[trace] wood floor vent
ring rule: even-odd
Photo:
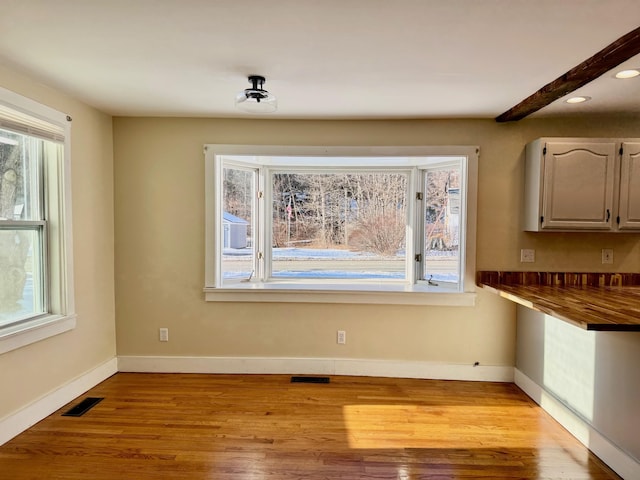
[[[291,376],[291,383],[305,383],[322,384],[326,384],[330,383],[330,377],[304,376]]]
[[[78,417],[83,415],[105,398],[103,397],[87,397],[78,404],[62,414],[62,416],[69,416]]]

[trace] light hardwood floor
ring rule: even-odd
[[[216,479],[224,480],[327,479],[617,479],[616,475],[512,384],[355,377],[331,377],[331,384],[292,384],[288,375],[210,375],[118,373],[0,448],[0,479],[81,480]],[[82,417],[65,417],[60,414],[89,395],[105,399]]]

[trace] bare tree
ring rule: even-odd
[[[273,175],[273,246],[289,246],[301,243],[325,247],[352,247],[382,255],[395,255],[398,250],[405,247],[406,239],[408,177],[405,173],[387,172],[349,172],[345,173],[279,173]],[[451,199],[451,192],[459,188],[459,171],[453,168],[429,171],[426,177],[425,194],[426,210],[425,227],[428,240],[427,248],[448,249],[454,242],[447,227],[447,207]],[[225,210],[243,218],[250,218],[251,196],[247,191],[250,183],[239,174],[239,170],[225,169]]]
[[[448,217],[451,213],[450,203],[452,199],[452,192],[460,189],[460,172],[458,168],[450,168],[446,169],[434,170],[428,172],[426,179],[426,193],[425,198],[426,206],[425,233],[427,249],[440,250],[446,250],[452,248],[457,240],[452,237],[451,230],[447,228]]]
[[[361,249],[383,255],[395,255],[400,248],[404,247],[406,233],[406,204],[407,179],[405,174],[385,173],[378,173],[374,174],[358,174],[353,176],[351,180],[355,183],[354,197],[358,211],[356,227],[351,236],[352,243]]]
[[[22,299],[27,276],[26,264],[30,247],[30,232],[21,230],[2,230],[0,234],[0,312],[17,311],[20,307],[18,302]],[[24,210],[24,167],[23,150],[22,145],[13,145],[0,143],[0,219],[14,220],[18,199],[22,199],[23,208]]]

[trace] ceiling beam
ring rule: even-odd
[[[583,86],[636,55],[640,54],[640,26],[612,43],[591,57],[543,87],[507,111],[495,118],[496,122],[507,122],[519,120],[541,109],[554,101]]]

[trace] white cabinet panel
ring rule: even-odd
[[[612,224],[613,192],[616,154],[615,143],[547,143],[544,155],[542,223],[541,229],[610,229]]]
[[[640,139],[574,138],[548,138],[538,139],[528,144],[526,149],[523,227],[525,231],[607,231],[614,232],[640,230]]]
[[[640,143],[630,143],[624,142],[622,146],[622,151],[620,177],[619,220],[619,226],[620,230],[640,229]]]

